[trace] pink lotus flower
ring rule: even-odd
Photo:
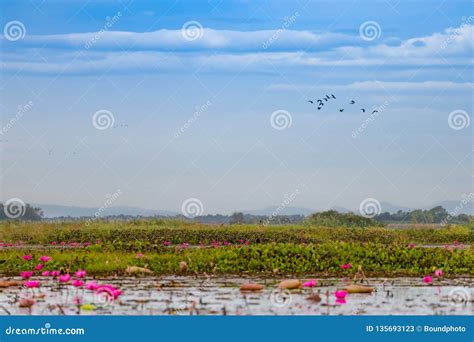
[[[37,271],[39,271],[45,266],[43,264],[39,264],[37,265],[36,265],[34,269]]]
[[[56,277],[60,275],[60,271],[58,270],[53,270],[55,271],[51,271],[50,274],[51,276]]]
[[[66,283],[68,283],[70,281],[71,277],[69,274],[66,274],[59,276],[59,282]]]
[[[425,277],[424,275],[423,281],[427,284],[432,283],[433,279],[432,276],[426,275]]]
[[[349,264],[345,264],[341,265],[341,268],[346,269],[348,269],[352,267],[352,264],[348,263]]]
[[[31,271],[24,271],[20,273],[20,276],[24,279],[28,279],[33,276],[34,273]]]
[[[49,276],[50,276],[50,272],[46,270],[47,271],[43,271],[41,274],[41,275],[46,277]]]
[[[114,299],[117,299],[122,293],[123,292],[119,289],[116,289],[113,285],[107,284],[99,286],[99,288],[95,291],[98,293],[104,293]]]
[[[163,244],[165,246],[170,246],[172,244],[171,241],[164,241]]]
[[[441,269],[437,269],[437,271],[436,269],[434,273],[435,275],[435,276],[439,278],[443,276],[443,270]]]
[[[92,281],[88,283],[87,283],[85,287],[86,287],[86,289],[94,291],[98,289],[99,287],[99,286],[96,282]]]
[[[36,288],[40,287],[41,283],[38,281],[26,281],[24,284],[25,287],[32,288]]]
[[[82,287],[84,284],[84,282],[78,279],[77,279],[73,281],[72,284],[75,287]]]
[[[317,280],[310,280],[308,281],[303,283],[303,287],[315,287],[317,284]]]
[[[44,256],[44,255],[40,257],[40,261],[45,263],[51,261],[52,259],[52,257],[46,256]]]
[[[143,258],[144,256],[145,255],[141,253],[137,253],[139,254],[136,254],[136,258]]]
[[[339,304],[346,304],[346,302],[345,298],[347,294],[347,291],[343,290],[337,290],[339,291],[335,291],[336,303]]]
[[[78,270],[75,274],[76,277],[80,278],[84,278],[86,275],[86,271],[84,270]]]
[[[24,255],[22,258],[27,261],[32,260],[33,257],[30,255]]]
[[[414,243],[409,243],[408,246],[408,248],[415,248],[416,246],[416,244]]]
[[[94,281],[90,281],[92,282],[87,283],[85,286],[86,289],[94,291],[98,289],[99,287],[99,285]]]
[[[53,241],[52,243],[51,241],[51,245],[57,245],[57,242]]]

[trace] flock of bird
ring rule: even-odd
[[[318,105],[317,110],[321,110],[325,104],[327,102],[331,100],[336,99],[336,96],[333,94],[329,95],[324,95],[326,96],[322,98],[324,99],[310,100],[309,100],[306,102],[313,104],[314,104],[316,101]],[[356,102],[355,100],[352,100],[348,103],[352,105],[356,104]],[[340,113],[344,112],[344,108],[340,108],[339,111]],[[366,109],[364,108],[359,109],[364,113],[366,112]],[[379,111],[375,109],[372,112],[372,114],[376,113]]]

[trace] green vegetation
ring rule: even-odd
[[[356,227],[363,228],[370,227],[383,226],[384,224],[362,216],[351,213],[340,213],[334,210],[329,211],[321,212],[313,214],[306,219],[311,224],[328,227]]]
[[[442,268],[446,275],[474,275],[474,249],[447,250],[439,248],[408,248],[404,246],[373,243],[355,243],[338,242],[316,245],[300,245],[281,243],[219,248],[164,249],[158,252],[147,253],[139,258],[133,253],[110,250],[95,245],[84,249],[66,250],[56,249],[52,250],[16,249],[5,250],[0,253],[0,260],[2,264],[2,274],[17,275],[20,271],[30,269],[32,265],[22,259],[23,254],[32,254],[37,261],[40,255],[50,255],[54,260],[46,265],[48,270],[58,269],[67,272],[72,272],[80,268],[88,270],[89,274],[123,274],[128,266],[146,267],[158,274],[171,274],[179,271],[179,263],[184,260],[188,266],[187,273],[267,273],[296,274],[347,275],[353,273],[360,264],[367,275],[383,275],[387,276],[404,275],[419,276],[430,273],[437,268]],[[339,266],[348,263],[355,265],[351,271],[344,270]]]
[[[473,227],[457,226],[442,228],[391,229],[382,227],[355,228],[333,227],[318,227],[310,224],[289,226],[234,225],[230,226],[215,226],[177,221],[140,220],[128,222],[112,222],[96,221],[87,226],[84,222],[61,223],[5,222],[0,225],[0,241],[3,245],[14,244],[14,248],[0,248],[1,273],[15,275],[34,266],[20,257],[31,253],[37,261],[40,255],[53,256],[53,261],[47,264],[48,270],[57,269],[69,271],[84,267],[92,274],[122,274],[129,265],[149,268],[156,274],[169,274],[178,272],[180,261],[186,261],[189,273],[271,273],[277,271],[281,273],[316,273],[324,275],[348,274],[339,265],[350,263],[356,266],[362,266],[367,275],[421,275],[432,272],[432,268],[442,268],[448,275],[474,275],[474,248],[423,248],[422,244],[472,244],[474,237]],[[138,253],[146,255],[137,258]]]
[[[155,249],[161,247],[166,240],[174,244],[188,243],[192,245],[210,244],[214,241],[237,244],[244,240],[253,244],[278,242],[299,243],[320,243],[336,241],[357,242],[374,242],[386,244],[407,244],[411,243],[420,244],[449,244],[455,241],[462,243],[474,243],[474,232],[466,226],[454,226],[447,228],[392,229],[380,227],[359,228],[329,227],[319,227],[308,224],[304,225],[280,226],[242,225],[223,226],[207,225],[179,221],[145,220],[127,222],[122,221],[114,222],[95,221],[88,225],[83,222],[61,223],[5,222],[0,225],[0,242],[15,242],[22,241],[27,244],[45,244],[65,242],[93,242],[99,239],[102,244],[111,244],[114,248],[126,250],[145,249]]]

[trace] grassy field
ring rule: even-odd
[[[241,273],[260,274],[287,274],[352,275],[360,265],[366,275],[389,276],[409,275],[418,276],[430,273],[435,269],[443,269],[447,278],[461,275],[474,276],[474,235],[471,228],[460,226],[445,228],[410,228],[400,229],[378,228],[328,228],[303,225],[265,227],[253,225],[220,226],[204,225],[174,221],[148,221],[126,222],[94,222],[88,226],[83,222],[61,223],[31,223],[9,222],[0,225],[0,241],[6,247],[0,248],[1,273],[5,275],[18,275],[20,271],[30,270],[37,264],[40,256],[45,255],[52,257],[42,270],[59,270],[64,273],[73,272],[78,269],[86,269],[91,275],[123,275],[129,265],[146,268],[156,274],[200,274],[204,273],[233,274]],[[348,270],[341,268],[344,263],[354,265]],[[22,260],[24,255],[32,255],[32,261]],[[180,264],[184,260],[186,267],[180,269]],[[442,245],[435,249],[431,245]]]

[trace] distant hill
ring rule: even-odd
[[[98,208],[89,207],[70,206],[47,204],[33,203],[32,206],[39,207],[43,210],[45,218],[64,217],[70,216],[74,218],[81,217],[93,217]],[[181,213],[164,210],[160,210],[146,209],[138,207],[122,206],[114,206],[108,208],[103,212],[103,216],[125,215],[134,216],[175,216]],[[321,211],[323,209],[312,209],[301,207],[288,207],[278,210],[278,206],[271,206],[261,209],[241,211],[245,214],[259,216],[270,216],[275,212],[279,215],[301,215],[308,216],[313,213]],[[430,209],[437,206],[443,206],[449,213],[458,208],[460,213],[470,215],[474,215],[474,202],[470,202],[462,206],[460,201],[450,200],[452,201],[445,201],[422,207],[419,209]],[[400,210],[405,211],[411,211],[419,208],[410,208],[405,206],[401,206],[387,202],[381,202],[382,212],[395,213]],[[351,209],[339,206],[335,206],[330,209],[343,213],[353,212],[357,214],[359,210],[359,207]]]
[[[280,210],[279,211],[278,206],[271,206],[266,208],[258,210],[248,210],[242,211],[244,214],[255,215],[269,216],[275,213],[278,215],[302,215],[307,216],[315,212],[315,210],[310,209],[306,208],[294,207],[286,207]]]
[[[75,218],[80,217],[93,217],[99,208],[55,205],[35,203],[33,206],[40,207],[43,211],[45,218],[62,217],[70,216]],[[163,216],[176,216],[178,213],[170,211],[146,209],[137,207],[119,206],[113,206],[103,210],[102,216],[124,215],[137,216],[154,216],[158,215]]]

